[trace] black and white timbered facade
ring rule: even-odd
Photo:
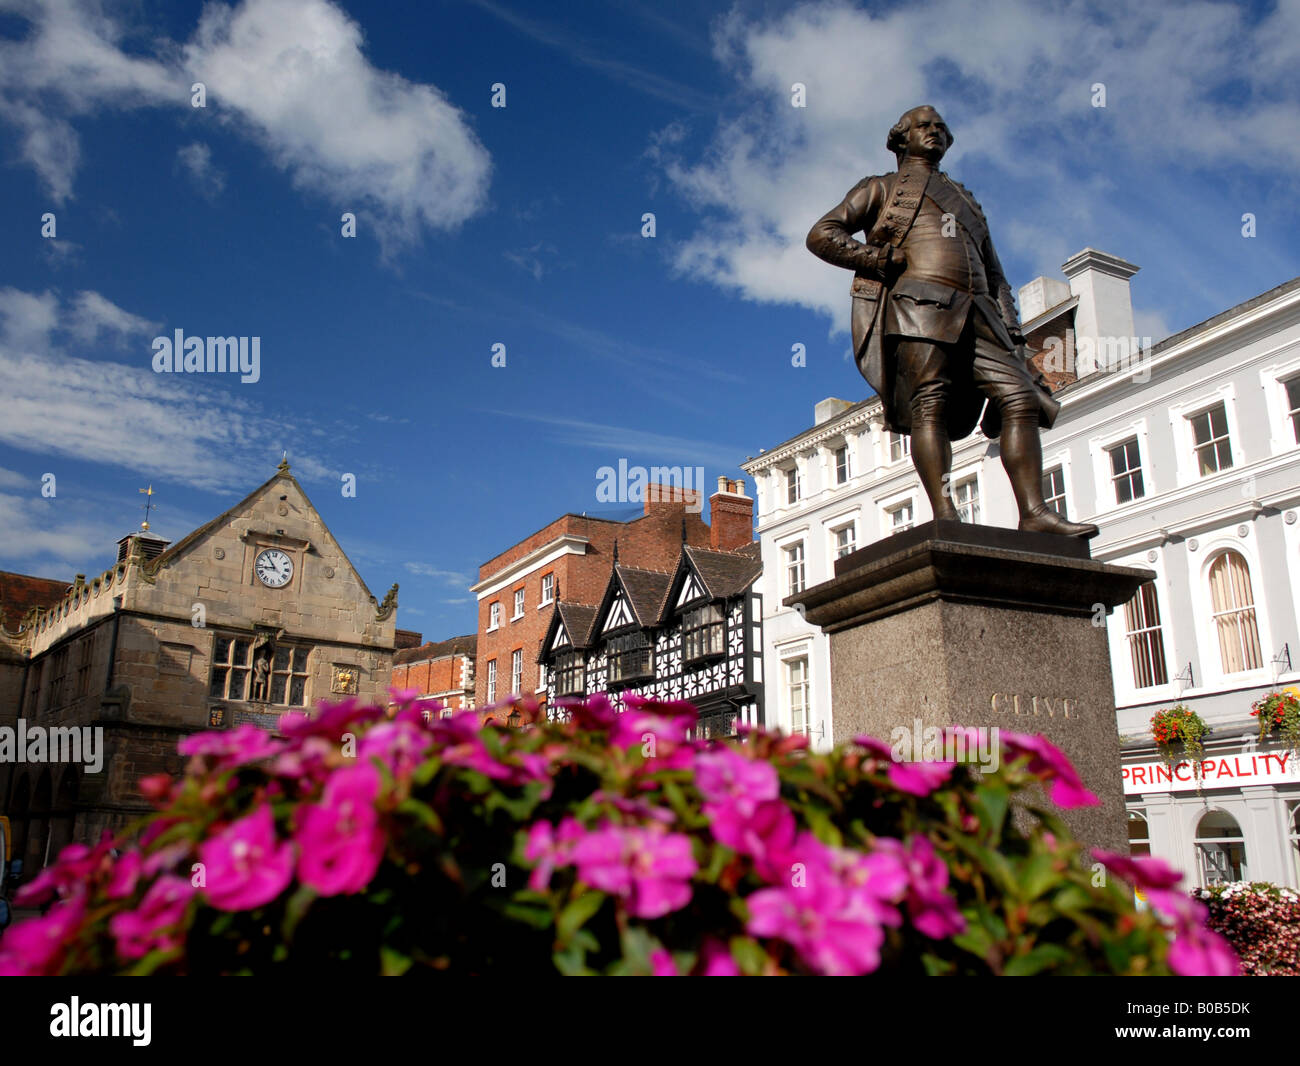
[[[738,723],[763,725],[762,606],[757,581],[762,569],[757,542],[729,552],[684,545],[674,574],[614,564],[601,603],[590,605],[560,601],[556,606],[538,657],[546,672],[547,705],[552,715],[565,713],[556,700],[606,693],[617,707],[629,692],[661,700],[687,700],[699,709],[698,736],[734,736]]]

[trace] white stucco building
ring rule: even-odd
[[[1158,854],[1185,871],[1193,883],[1257,878],[1300,888],[1300,778],[1291,755],[1272,743],[1258,745],[1250,705],[1265,692],[1300,685],[1300,350],[1300,277],[1156,344],[1134,338],[1129,281],[1137,266],[1088,248],[1063,265],[1068,281],[1040,277],[1019,291],[1025,335],[1045,365],[1063,409],[1054,428],[1043,433],[1045,496],[1070,518],[1099,524],[1092,557],[1151,569],[1156,579],[1108,620],[1125,783],[1134,852]],[[816,406],[814,427],[741,465],[755,480],[762,556],[767,723],[811,734],[815,747],[830,747],[831,680],[828,639],[781,601],[832,576],[836,557],[931,517],[929,504],[910,463],[906,441],[884,429],[877,397],[855,404],[829,398]],[[953,496],[965,520],[1015,527],[1017,510],[994,443],[977,433],[954,446]],[[1186,703],[1210,725],[1200,792],[1186,763],[1170,773],[1157,756],[1148,725],[1154,711]]]

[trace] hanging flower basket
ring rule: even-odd
[[[1276,734],[1295,757],[1300,758],[1300,701],[1293,693],[1286,691],[1275,691],[1267,694],[1253,704],[1251,715],[1258,718],[1260,740],[1264,739]]]
[[[1203,738],[1210,730],[1198,714],[1184,705],[1180,704],[1172,708],[1159,711],[1151,718],[1152,734],[1163,761],[1170,767],[1186,759],[1191,762],[1195,779],[1199,783],[1202,774]]]

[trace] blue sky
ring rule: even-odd
[[[153,528],[176,540],[271,475],[282,453],[374,592],[401,583],[399,623],[436,639],[475,629],[471,584],[479,564],[566,510],[627,517],[639,508],[597,501],[597,468],[618,463],[704,466],[706,483],[808,426],[819,398],[867,394],[847,355],[848,278],[803,250],[806,229],[863,175],[891,169],[883,138],[900,112],[922,101],[939,106],[957,138],[944,167],[981,199],[1009,277],[1018,287],[1090,244],[1141,265],[1132,285],[1139,332],[1159,339],[1295,276],[1300,152],[1300,4],[1087,5],[1067,3],[747,4],[254,1],[230,4],[0,0],[0,568],[56,577],[97,572],[140,517],[138,488],[152,482],[159,505]],[[261,380],[153,373],[151,340],[174,331],[261,338]],[[357,237],[341,236],[342,213],[356,213]],[[205,83],[207,107],[191,107],[193,82]],[[806,85],[806,108],[790,106],[793,83]],[[57,475],[57,497],[40,495],[44,473]],[[356,498],[341,495],[342,474],[356,474]],[[45,212],[56,216],[56,238],[40,235]],[[807,366],[791,366],[793,344],[806,345]],[[505,84],[506,107],[492,107],[493,83]],[[506,367],[490,365],[496,343],[506,345]],[[1242,237],[1244,213],[1255,215],[1256,237]],[[657,220],[654,238],[641,236],[646,211]]]

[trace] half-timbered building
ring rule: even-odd
[[[555,701],[605,692],[618,707],[629,693],[661,700],[687,700],[699,709],[698,736],[734,736],[740,723],[763,725],[762,605],[757,583],[762,567],[756,542],[728,552],[683,544],[673,573],[619,564],[616,552],[603,599],[596,605],[560,601],[553,612],[539,656],[547,683],[547,704],[553,715],[566,713]]]

